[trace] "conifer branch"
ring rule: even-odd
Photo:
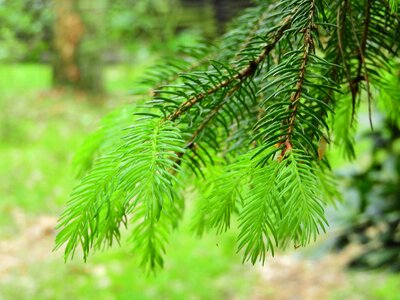
[[[343,7],[341,10],[339,5],[338,9],[337,20],[337,24],[338,32],[337,30],[338,40],[338,45],[340,52],[340,57],[342,58],[342,62],[345,73],[350,90],[352,90],[351,77],[350,73],[349,66],[346,60],[346,56],[343,43],[344,38],[344,34],[346,30],[347,20],[347,14],[349,7],[349,0],[344,0]],[[337,65],[339,62],[337,59],[336,61]]]
[[[344,147],[350,157],[354,156],[354,126],[351,119],[357,116],[356,96],[362,96],[360,88],[366,88],[370,98],[370,84],[381,83],[381,67],[390,67],[389,58],[398,57],[399,43],[395,35],[400,26],[398,17],[388,10],[387,0],[374,1],[340,0],[284,0],[280,1],[257,1],[255,7],[248,9],[232,30],[223,37],[219,47],[185,49],[187,58],[172,60],[161,69],[153,68],[142,83],[148,92],[150,85],[155,86],[152,97],[140,107],[148,110],[135,113],[145,117],[132,120],[131,115],[137,107],[111,114],[103,121],[101,130],[92,136],[79,157],[88,171],[76,188],[59,222],[56,248],[65,245],[65,258],[71,258],[80,247],[85,260],[90,250],[104,248],[121,239],[120,225],[132,225],[132,248],[137,251],[143,265],[150,269],[162,267],[169,235],[182,218],[183,202],[181,191],[187,187],[180,179],[202,174],[207,186],[203,193],[208,195],[200,205],[200,229],[215,228],[219,232],[228,230],[233,216],[237,214],[239,223],[238,248],[243,250],[243,258],[253,263],[265,260],[267,253],[291,244],[305,246],[326,228],[325,205],[333,203],[338,197],[329,170],[327,156],[321,163],[323,148],[317,141],[326,141],[326,134],[332,132],[336,144]],[[397,111],[396,102],[388,95],[386,101],[389,110]],[[229,150],[228,159],[221,159]],[[332,116],[333,126],[327,122]],[[392,88],[397,91],[395,81]]]
[[[354,38],[357,44],[358,48],[358,65],[356,73],[356,77],[352,79],[350,83],[351,87],[353,108],[353,118],[354,120],[355,106],[356,98],[360,90],[359,86],[362,81],[366,82],[368,102],[369,112],[369,119],[371,128],[373,128],[371,112],[371,95],[370,84],[366,62],[366,53],[368,36],[371,19],[371,12],[372,4],[371,0],[366,0],[365,9],[364,27],[363,30],[361,40],[358,38],[354,22],[351,7],[349,11],[350,17],[350,21]],[[364,74],[362,74],[362,70],[364,70]]]
[[[292,20],[292,15],[284,20],[280,28],[273,34],[272,41],[266,45],[260,55],[253,60],[249,62],[248,66],[244,68],[238,72],[233,76],[225,80],[206,91],[196,95],[186,101],[180,105],[178,109],[166,118],[171,121],[175,121],[181,114],[187,111],[196,104],[200,102],[207,97],[215,93],[221,89],[228,86],[236,81],[242,81],[247,78],[252,76],[255,73],[259,66],[265,59],[275,47],[277,43],[281,40],[286,30],[290,28]]]
[[[295,89],[290,98],[290,104],[289,109],[291,113],[288,123],[288,128],[286,138],[284,142],[283,141],[284,147],[280,155],[280,159],[283,159],[287,151],[289,151],[293,148],[292,141],[292,136],[299,106],[301,96],[302,96],[303,85],[305,78],[310,54],[314,53],[315,49],[312,34],[315,26],[314,22],[315,6],[315,1],[313,0],[310,3],[310,10],[308,20],[308,26],[303,29],[304,49],[302,60],[300,68],[299,78],[296,84]]]
[[[364,79],[366,83],[367,91],[368,104],[369,120],[371,128],[373,130],[372,115],[372,97],[370,83],[367,66],[366,61],[366,53],[367,43],[371,18],[372,0],[366,0],[364,28],[361,43],[358,71],[358,75],[357,77],[361,78],[361,70],[364,69]]]

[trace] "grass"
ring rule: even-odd
[[[0,204],[0,211],[9,211],[13,206],[17,206],[30,212],[55,213],[59,211],[74,183],[73,175],[70,169],[70,162],[74,153],[78,148],[88,133],[93,130],[101,117],[112,106],[116,106],[122,102],[131,101],[126,92],[124,96],[113,97],[109,96],[108,101],[101,105],[94,105],[84,96],[67,91],[51,91],[51,70],[49,66],[41,65],[0,65],[0,154],[2,158],[0,162],[0,196],[2,200]],[[141,67],[134,69],[130,66],[117,66],[107,68],[106,77],[106,87],[111,95],[117,91],[127,91],[143,70]]]
[[[200,241],[192,237],[184,225],[183,234],[174,234],[164,272],[155,277],[148,277],[144,275],[128,246],[96,255],[86,264],[79,262],[64,264],[62,260],[62,253],[51,253],[51,237],[26,246],[22,240],[27,238],[20,232],[26,229],[19,227],[13,215],[14,210],[21,211],[33,220],[41,215],[57,216],[61,211],[75,182],[70,165],[71,159],[87,134],[95,128],[99,118],[111,107],[130,100],[127,96],[120,98],[139,74],[139,70],[132,70],[127,66],[117,66],[109,69],[107,87],[110,93],[109,101],[102,105],[93,105],[86,98],[71,92],[59,92],[49,90],[51,73],[47,66],[20,65],[4,66],[0,67],[0,80],[3,88],[10,86],[10,89],[0,91],[0,200],[0,237],[29,248],[18,250],[18,254],[12,254],[22,261],[23,269],[16,268],[8,279],[4,279],[0,269],[0,299],[178,299],[217,299],[230,298],[230,294],[245,299],[245,295],[251,286],[252,277],[247,266],[241,266],[239,257],[234,252],[232,236],[220,238],[207,237]],[[29,260],[30,252],[38,247],[43,247],[42,251],[49,254],[45,260]]]
[[[51,87],[51,69],[49,66],[36,64],[0,64],[0,91],[2,96],[9,94],[14,95],[22,93],[24,94],[30,91],[37,90],[46,89]]]
[[[73,177],[69,169],[69,163],[74,152],[79,146],[86,133],[94,128],[102,108],[93,108],[87,103],[56,92],[27,92],[29,93],[2,96],[0,101],[0,135],[1,139],[0,150],[1,157],[0,164],[0,196],[2,200],[0,207],[3,210],[16,205],[30,212],[55,213],[65,200],[74,182]]]
[[[24,228],[19,227],[13,215],[14,210],[20,211],[34,221],[40,215],[58,216],[75,182],[70,166],[70,161],[87,133],[94,129],[99,119],[111,107],[130,100],[126,93],[148,62],[144,62],[140,68],[134,70],[128,66],[113,66],[108,69],[106,86],[110,94],[107,102],[101,105],[95,105],[81,95],[70,92],[50,91],[51,74],[49,66],[33,65],[0,66],[0,238],[7,240],[13,258],[21,260],[16,267],[6,274],[0,269],[0,299],[66,299],[177,299],[252,299],[253,291],[257,285],[268,294],[279,294],[279,287],[270,286],[266,280],[262,282],[254,268],[240,264],[240,256],[236,255],[233,236],[229,234],[221,237],[207,236],[200,240],[193,237],[187,229],[190,221],[186,219],[179,233],[173,234],[166,259],[165,270],[156,276],[146,277],[138,266],[135,256],[129,249],[129,243],[106,252],[93,255],[87,264],[77,261],[64,265],[61,252],[51,253],[53,235],[36,240],[30,237],[29,225]],[[380,272],[361,276],[358,272],[349,274],[349,284],[332,293],[331,299],[379,299],[398,300],[400,293],[400,277]],[[0,266],[5,263],[0,251]],[[40,259],[33,255],[37,252],[41,253]]]
[[[343,299],[358,300],[400,300],[400,274],[395,274],[373,271],[375,272],[366,272],[362,273],[350,272],[348,278],[348,286],[347,288],[334,291],[331,296],[331,300],[339,300]]]
[[[251,272],[247,266],[242,266],[235,257],[232,236],[227,236],[219,240],[224,247],[215,247],[215,238],[207,237],[199,241],[186,233],[173,236],[169,249],[164,271],[154,276],[146,276],[137,266],[137,262],[128,247],[119,248],[107,252],[92,256],[88,263],[75,262],[64,265],[60,260],[59,253],[53,254],[52,259],[28,265],[23,274],[19,274],[11,284],[0,284],[0,294],[6,299],[58,299],[62,300],[75,299],[145,299],[169,299],[173,300],[188,299],[232,299],[248,299],[256,274]]]

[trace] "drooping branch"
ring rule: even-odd
[[[157,73],[153,72],[151,84],[166,80],[173,82],[155,91],[156,95],[145,104],[152,109],[132,124],[120,114],[106,126],[107,133],[99,144],[98,160],[75,191],[69,207],[61,222],[58,245],[67,243],[66,254],[71,253],[78,247],[82,247],[85,255],[89,249],[111,245],[113,240],[120,240],[119,225],[131,218],[133,248],[142,253],[143,263],[152,268],[160,266],[169,234],[182,217],[183,203],[180,192],[186,188],[185,182],[178,179],[202,173],[204,164],[211,173],[200,185],[213,188],[204,192],[204,202],[199,205],[212,213],[201,217],[201,223],[221,231],[229,228],[232,212],[239,213],[239,248],[244,250],[244,260],[264,260],[268,251],[284,248],[293,242],[295,247],[307,245],[325,227],[324,206],[336,196],[333,182],[326,172],[327,166],[316,160],[323,158],[323,148],[318,145],[318,157],[311,152],[316,149],[318,139],[326,143],[325,132],[331,132],[328,115],[341,115],[341,107],[332,103],[344,84],[351,83],[352,78],[364,76],[367,64],[371,81],[379,72],[380,62],[389,59],[381,50],[387,50],[398,43],[391,35],[398,23],[386,18],[388,12],[371,0],[363,0],[361,6],[350,0],[326,1],[318,0],[286,0],[282,1],[258,1],[259,8],[246,13],[236,29],[226,35],[222,42],[224,46],[213,57],[220,60],[214,70],[212,61],[204,58],[208,52],[192,52],[202,66],[190,65],[192,60],[176,61]],[[225,154],[226,146],[237,159],[234,163],[229,159],[220,179],[211,171],[208,165]],[[363,14],[366,1],[371,4],[368,26],[355,18]],[[110,141],[106,138],[116,131],[120,132],[127,122],[132,126]],[[346,101],[344,119],[351,113],[351,101]],[[355,26],[359,41],[357,45],[350,26]],[[348,122],[342,122],[342,132],[348,133]],[[340,69],[342,58],[348,74]],[[338,14],[328,12],[334,6],[338,10]],[[273,2],[277,5],[270,10],[267,4]],[[272,18],[262,22],[264,13]],[[329,30],[336,21],[338,30]],[[275,157],[280,155],[284,162],[280,163]],[[341,131],[335,129],[334,136],[339,136]],[[360,89],[365,87],[365,82],[360,82]],[[351,5],[355,11],[351,18]],[[351,88],[344,91],[349,95]]]
[[[209,112],[188,140],[184,148],[187,149],[193,149],[196,144],[195,141],[200,134],[229,100],[229,99],[235,92],[239,90],[243,81],[244,80],[252,76],[256,71],[259,66],[271,52],[284,35],[285,31],[291,27],[293,16],[293,14],[284,20],[278,30],[273,35],[272,41],[266,45],[260,55],[253,60],[249,62],[248,66],[244,68],[233,76],[227,79],[208,90],[193,97],[181,104],[179,108],[173,113],[169,115],[166,119],[174,122],[181,114],[187,111],[197,103],[201,102],[203,99],[236,82],[229,90],[221,102]],[[176,163],[180,164],[186,152],[178,152],[177,155]]]
[[[364,78],[366,83],[367,91],[368,103],[369,119],[371,128],[373,129],[372,118],[372,114],[371,99],[372,97],[370,83],[367,66],[366,61],[366,51],[367,43],[369,32],[369,28],[371,21],[371,17],[372,1],[370,0],[366,0],[365,14],[364,29],[362,38],[361,43],[358,71],[358,77],[361,77],[361,70],[364,69]]]
[[[369,28],[371,21],[371,11],[372,5],[371,0],[366,0],[365,12],[365,16],[363,33],[360,45],[359,62],[357,74],[357,78],[361,76],[362,69],[364,64],[365,64],[365,60],[367,41],[369,32]]]
[[[292,137],[295,125],[297,115],[302,94],[304,82],[306,74],[310,54],[314,53],[315,49],[312,33],[315,26],[314,22],[315,6],[315,1],[313,0],[310,3],[310,10],[307,27],[303,29],[304,49],[302,58],[302,62],[300,67],[299,78],[296,84],[295,89],[290,98],[290,103],[289,110],[292,112],[288,121],[288,128],[285,140],[280,143],[285,145],[281,153],[279,158],[281,159],[285,156],[286,152],[291,150],[293,148],[292,141]]]
[[[353,105],[353,119],[354,117],[355,105],[356,97],[359,93],[360,88],[359,87],[361,82],[364,81],[366,82],[367,92],[369,111],[369,120],[372,129],[373,127],[371,113],[371,96],[370,83],[369,79],[367,66],[366,61],[366,53],[368,36],[369,32],[369,27],[371,22],[371,18],[372,0],[366,0],[365,9],[365,13],[364,26],[362,35],[361,40],[358,38],[352,14],[351,7],[349,11],[351,18],[352,31],[358,47],[358,57],[357,55],[358,63],[357,72],[355,78],[352,79],[350,83]],[[364,69],[364,74],[361,73]]]
[[[351,78],[350,73],[349,66],[346,59],[346,55],[343,43],[344,35],[346,30],[347,20],[347,14],[349,7],[349,0],[345,0],[342,9],[341,9],[339,5],[337,16],[338,40],[338,45],[340,52],[340,56],[339,54],[337,58],[341,57],[344,70],[346,78],[348,82],[350,88],[351,90]],[[338,59],[335,62],[336,64],[340,63]]]

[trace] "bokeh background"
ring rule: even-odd
[[[236,254],[234,232],[219,236],[207,235],[199,240],[190,233],[190,219],[186,218],[180,230],[174,234],[167,252],[165,270],[156,276],[145,276],[127,242],[106,252],[94,254],[86,264],[78,260],[64,264],[61,251],[53,252],[56,221],[76,180],[70,161],[87,134],[97,127],[102,116],[114,108],[137,100],[130,92],[147,71],[164,56],[179,55],[181,47],[194,45],[198,40],[214,41],[225,31],[230,20],[251,2],[241,0],[0,0],[0,299],[263,299],[400,299],[400,138],[399,122],[390,121],[376,108],[373,115],[375,131],[369,129],[367,108],[360,116],[356,138],[356,159],[350,163],[339,151],[327,147],[344,201],[328,211],[331,227],[316,243],[305,249],[294,249],[267,260],[266,266],[242,264],[240,255]],[[188,211],[196,192],[187,189]],[[392,71],[399,77],[399,68]]]

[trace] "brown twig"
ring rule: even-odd
[[[231,88],[224,99],[224,100],[211,110],[210,111],[189,139],[185,147],[183,148],[187,149],[191,149],[195,146],[195,142],[197,138],[200,134],[206,127],[209,123],[219,112],[228,101],[231,96],[240,88],[241,84],[242,83],[239,83]],[[184,153],[180,152],[176,161],[177,164],[179,164]]]
[[[362,81],[366,82],[368,101],[369,114],[369,118],[371,129],[373,129],[372,118],[372,112],[371,101],[372,97],[369,78],[368,71],[366,63],[366,50],[370,24],[371,18],[372,0],[366,0],[365,13],[364,27],[362,37],[360,42],[354,25],[351,8],[349,8],[349,11],[351,18],[352,31],[358,47],[359,51],[358,58],[359,62],[357,70],[357,74],[355,78],[350,81],[352,95],[353,107],[353,113],[352,118],[354,118],[355,106],[355,99],[359,91],[359,86]],[[364,68],[364,74],[361,73]]]
[[[351,79],[349,67],[346,61],[346,57],[343,45],[343,41],[344,33],[346,29],[346,17],[349,5],[349,0],[345,0],[343,4],[343,8],[341,9],[344,11],[341,11],[339,6],[337,16],[338,38],[338,45],[340,52],[340,54],[345,72],[346,77],[350,88],[350,90],[352,90],[351,81]],[[341,28],[340,24],[341,22],[342,26]]]
[[[311,5],[310,10],[308,26],[303,29],[304,39],[304,50],[302,59],[302,63],[300,69],[299,79],[296,84],[295,89],[290,98],[290,103],[289,110],[292,110],[288,123],[288,129],[285,140],[279,144],[284,146],[280,155],[279,160],[283,159],[286,153],[293,148],[292,141],[292,137],[300,101],[302,93],[305,76],[310,53],[312,53],[315,51],[314,42],[312,36],[312,31],[315,26],[313,19],[314,19],[315,9],[315,2],[311,0]]]

